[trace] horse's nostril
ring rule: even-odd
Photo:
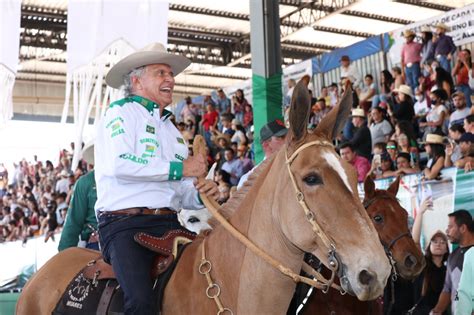
[[[359,274],[359,282],[364,285],[369,285],[374,281],[375,277],[372,273],[366,270],[362,270]]]
[[[417,260],[413,255],[409,254],[405,259],[405,263],[404,261],[406,267],[408,268],[412,268],[417,264]]]

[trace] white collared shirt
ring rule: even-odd
[[[193,178],[182,178],[183,165],[182,161],[188,157],[188,146],[181,134],[168,118],[171,113],[165,110],[160,118],[159,107],[156,103],[139,96],[131,96],[111,104],[104,117],[98,126],[95,148],[95,177],[97,185],[97,193],[96,214],[100,211],[111,211],[137,207],[158,208],[167,207],[177,210],[182,208],[191,209],[199,209],[203,208],[193,184]]]

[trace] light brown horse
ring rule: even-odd
[[[247,183],[221,210],[227,214],[232,225],[267,254],[283,263],[287,269],[277,270],[257,255],[230,233],[224,225],[219,225],[206,237],[202,236],[189,245],[183,253],[165,290],[162,309],[164,314],[216,314],[219,310],[214,300],[206,296],[208,282],[199,267],[205,256],[204,270],[212,266],[210,272],[211,282],[216,284],[207,292],[211,297],[218,293],[222,305],[237,314],[285,314],[295,288],[295,281],[282,274],[283,270],[289,270],[297,274],[302,267],[304,251],[312,253],[328,266],[332,266],[327,253],[331,250],[336,255],[339,276],[346,280],[341,285],[362,300],[374,299],[382,293],[390,273],[390,264],[378,239],[377,234],[357,194],[357,175],[352,167],[338,156],[330,142],[341,130],[350,112],[352,101],[349,87],[338,105],[323,119],[313,134],[307,134],[310,106],[310,96],[304,84],[300,83],[294,89],[290,118],[291,126],[285,147],[256,170]],[[69,282],[96,253],[81,249],[70,249],[55,256],[31,278],[24,289],[17,305],[17,314],[50,314]],[[298,201],[295,196],[296,191],[300,191]],[[313,231],[319,227],[318,234]]]
[[[369,176],[364,183],[364,188],[365,194],[363,203],[379,235],[380,240],[386,250],[393,258],[396,273],[404,279],[409,280],[413,279],[421,273],[425,266],[425,260],[421,251],[416,245],[409,232],[408,227],[408,215],[406,210],[402,208],[396,198],[399,186],[400,178],[398,177],[390,186],[387,190],[377,190],[372,179]],[[368,314],[382,314],[380,305],[375,302],[362,302],[350,295],[341,296],[336,290],[330,290],[326,295],[319,291],[314,291],[299,313],[303,315],[319,315],[344,314],[342,315],[355,314],[359,315]]]

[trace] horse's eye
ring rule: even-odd
[[[189,216],[188,222],[191,223],[195,223],[200,222],[199,218],[195,217],[196,216],[191,216],[190,218]]]
[[[323,183],[322,179],[319,175],[315,173],[311,173],[303,178],[303,180],[306,184],[310,186],[319,185]]]
[[[375,215],[373,218],[376,223],[379,224],[383,223],[383,217],[380,215]]]

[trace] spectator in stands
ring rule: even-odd
[[[464,120],[464,126],[465,132],[467,132],[474,133],[474,114],[469,114]]]
[[[474,245],[474,226],[471,214],[466,210],[458,210],[448,215],[449,221],[446,233],[451,243],[459,245],[449,256],[447,262],[447,270],[443,288],[436,306],[432,310],[430,314],[439,315],[445,311],[451,303],[451,308],[452,314],[458,314],[456,311],[457,292],[460,278],[462,272],[464,257],[465,253]]]
[[[380,164],[377,163],[374,165],[379,166],[374,170],[370,170],[369,173],[373,178],[378,179],[391,177],[396,176],[396,174],[394,160],[393,161],[388,153],[389,152],[383,152],[380,156]]]
[[[380,105],[384,108],[387,108],[387,105],[391,97],[391,94],[394,87],[394,79],[391,73],[387,70],[383,70],[381,73],[380,78],[380,94],[376,95],[372,98],[372,108]]]
[[[372,149],[371,136],[370,130],[367,126],[364,110],[360,108],[352,109],[352,123],[355,128],[354,135],[349,141],[352,146],[355,150],[359,156],[365,157],[366,159],[370,159]]]
[[[361,76],[355,65],[351,63],[350,57],[346,55],[345,55],[340,58],[341,67],[341,78],[346,78],[350,80],[352,82],[354,89],[356,89],[360,86],[361,82]]]
[[[248,146],[243,144],[242,144],[238,146],[237,151],[237,156],[240,160],[242,164],[243,174],[245,174],[250,171],[253,167],[254,166],[253,163],[252,159],[249,158],[248,150]]]
[[[329,92],[330,102],[328,103],[331,108],[337,105],[337,104],[339,100],[339,94],[338,87],[337,83],[332,83],[329,87]]]
[[[462,125],[454,124],[449,129],[449,138],[447,139],[448,143],[445,152],[446,156],[445,163],[445,167],[452,167],[455,162],[461,158],[461,154],[459,145],[459,141],[462,135],[465,131]]]
[[[470,108],[472,105],[471,100],[471,96],[472,92],[469,84],[469,80],[472,70],[472,66],[471,53],[469,49],[464,49],[460,51],[454,68],[453,70],[453,74],[456,78],[456,89],[464,94],[467,105]]]
[[[189,121],[193,121],[191,122],[196,123],[196,119],[194,110],[193,109],[193,105],[191,97],[187,96],[185,99],[186,104],[180,114],[182,118],[181,119],[186,122]]]
[[[359,106],[364,109],[366,113],[368,112],[372,104],[372,100],[375,95],[377,94],[377,90],[376,85],[374,82],[374,78],[371,74],[367,74],[364,78],[364,84],[362,88],[359,93]]]
[[[65,217],[64,215],[63,217],[63,211],[67,211],[68,205],[66,202],[67,193],[60,193],[56,195],[56,199],[55,199],[57,206],[56,211],[56,215],[57,221],[59,225],[63,225]]]
[[[426,120],[426,116],[430,108],[428,105],[428,101],[426,95],[422,90],[422,88],[418,87],[417,87],[415,91],[415,98],[416,102],[414,105],[415,118],[416,120],[418,125],[420,124],[419,123]]]
[[[203,127],[204,135],[205,140],[208,147],[212,147],[211,134],[211,130],[216,128],[217,126],[218,119],[219,115],[217,111],[215,110],[214,105],[210,103],[206,105],[206,110],[208,111],[204,115],[200,123],[201,126]]]
[[[345,143],[340,146],[340,154],[342,158],[355,167],[357,174],[358,178],[358,182],[363,182],[370,169],[370,164],[368,159],[362,156],[359,156],[355,151],[351,143]]]
[[[242,89],[238,89],[232,99],[233,101],[233,113],[238,121],[242,122],[243,120],[244,111],[245,107],[248,103],[244,95],[244,93]]]
[[[454,164],[457,168],[464,168],[467,172],[471,171],[474,164],[474,134],[470,133],[464,133],[459,140],[459,145],[461,156]]]
[[[228,99],[222,88],[217,89],[217,102],[216,107],[221,118],[223,114],[230,114],[231,112],[231,103],[229,97]]]
[[[403,77],[403,73],[401,68],[397,66],[393,66],[395,67],[392,67],[392,73],[391,73],[394,79],[394,83],[392,91],[394,89],[398,89],[400,86],[405,84],[405,81]]]
[[[371,136],[371,140],[372,146],[379,142],[387,142],[389,139],[393,129],[390,123],[385,119],[384,114],[384,110],[380,107],[373,107],[370,113],[371,119],[370,128],[369,126]]]
[[[225,150],[225,160],[226,160],[222,166],[222,170],[226,171],[230,176],[230,182],[232,186],[236,186],[238,183],[240,178],[243,174],[243,168],[242,161],[239,159],[235,158],[235,154],[233,149],[229,148]]]
[[[397,154],[396,165],[396,175],[400,175],[400,176],[412,174],[419,172],[419,168],[413,166],[412,167],[410,154],[405,152],[401,152]]]
[[[458,289],[458,301],[456,306],[456,310],[457,314],[470,314],[474,313],[474,285],[473,287],[474,279],[474,252],[472,249],[471,251],[467,251],[464,258],[463,267]]]
[[[331,108],[326,106],[326,102],[325,98],[320,98],[312,108],[312,112],[309,121],[309,128],[316,128],[316,127],[324,117],[329,112]]]
[[[420,32],[421,32],[422,46],[421,55],[421,59],[420,63],[421,65],[425,65],[428,61],[431,61],[435,59],[434,51],[434,47],[432,39],[433,39],[433,34],[430,27],[425,25],[426,26],[422,26]],[[427,76],[428,74],[426,71],[423,76]]]
[[[319,98],[321,98],[325,100],[325,104],[329,107],[331,107],[331,96],[330,98],[328,87],[324,86],[321,89],[321,94]]]
[[[247,132],[247,130],[249,130],[251,125],[253,125],[253,110],[251,105],[250,104],[246,104],[244,110],[243,122],[243,126]]]
[[[245,130],[241,124],[241,121],[235,118],[234,118],[231,123],[232,129],[234,132],[233,136],[231,138],[231,142],[233,143],[242,144],[246,144],[247,142],[246,134]]]
[[[420,77],[421,73],[420,63],[421,59],[422,44],[414,41],[416,33],[411,30],[405,30],[404,35],[406,42],[403,46],[401,52],[401,58],[402,70],[405,75],[406,80],[406,84],[412,88],[412,91],[414,91],[418,84],[418,78]]]
[[[441,89],[437,89],[430,93],[431,104],[431,108],[426,117],[426,122],[420,123],[420,127],[424,127],[425,132],[425,136],[432,133],[446,134],[444,128],[444,124],[445,120],[448,115],[448,111],[444,104],[447,98],[445,90]]]
[[[451,113],[449,120],[449,125],[450,127],[455,124],[460,124],[461,126],[464,122],[465,117],[469,116],[470,111],[471,110],[467,107],[465,94],[459,91],[454,93],[452,97],[453,101],[453,104],[456,110],[455,111]]]
[[[440,64],[441,67],[449,73],[451,72],[451,67],[450,62],[454,56],[456,51],[456,47],[451,36],[445,35],[449,28],[445,23],[440,23],[435,25],[436,35],[433,39],[434,47],[434,54],[436,59]]]
[[[455,91],[454,86],[454,82],[452,77],[450,73],[445,70],[441,67],[437,67],[435,70],[435,76],[436,88],[438,89],[442,89],[446,92],[447,98],[445,99],[450,100],[451,96],[454,92]],[[450,110],[449,106],[448,107]]]
[[[387,143],[386,148],[388,154],[389,152],[390,158],[394,161],[396,161],[396,157],[398,156],[398,143],[394,140],[389,140]]]
[[[410,86],[402,84],[397,88],[393,91],[396,93],[392,99],[393,105],[389,104],[388,109],[388,113],[390,117],[392,124],[395,124],[396,122],[403,121],[412,122],[415,114],[414,109],[413,95]]]
[[[55,192],[60,193],[65,193],[67,194],[69,190],[69,173],[65,170],[63,169],[60,174],[61,179],[57,181],[56,185]]]
[[[416,303],[411,314],[421,315],[428,314],[436,304],[442,291],[446,274],[446,264],[449,254],[449,246],[447,237],[442,231],[437,231],[431,237],[428,244],[425,248],[425,257],[426,267],[415,281],[414,286],[415,299]],[[432,209],[433,205],[431,197],[424,199],[421,204],[418,212],[415,218],[412,235],[416,244],[421,248],[420,241],[423,217],[428,209]]]
[[[220,133],[226,134],[227,135],[231,137],[234,135],[235,131],[235,130],[232,129],[232,120],[233,115],[231,114],[225,114],[221,115],[221,126]]]
[[[409,136],[405,133],[400,133],[397,138],[398,145],[398,149],[399,155],[398,153],[397,157],[401,154],[399,153],[404,153],[408,154],[409,158],[409,162],[412,167],[416,168],[420,167],[418,166],[419,158],[419,151],[416,144],[416,141],[414,146],[412,146],[412,142],[410,140]]]
[[[443,137],[437,134],[428,134],[424,143],[426,152],[428,155],[429,159],[423,175],[425,179],[438,179],[441,171],[444,166],[445,154],[444,150]]]

